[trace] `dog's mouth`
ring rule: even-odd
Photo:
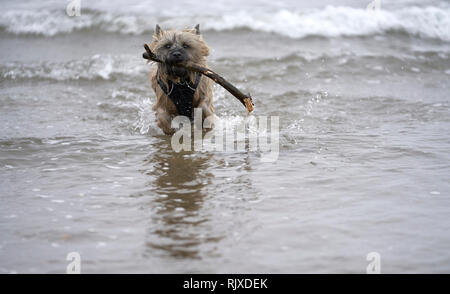
[[[185,51],[180,49],[175,49],[177,50],[172,50],[164,59],[165,64],[164,66],[167,73],[170,76],[178,78],[184,78],[188,75],[188,71],[184,68],[175,66],[176,64],[181,63],[188,61],[188,57]]]
[[[178,77],[182,78],[187,76],[188,75],[188,71],[184,68],[175,66],[168,66],[166,67],[168,75],[171,76]]]

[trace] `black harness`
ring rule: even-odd
[[[170,90],[168,90],[166,86],[160,79],[157,72],[157,81],[160,87],[163,91],[172,101],[175,105],[178,113],[178,115],[187,116],[191,120],[193,120],[193,100],[194,94],[199,84],[201,76],[199,73],[196,73],[196,78],[194,83],[191,82],[190,79],[185,80],[181,83],[175,83],[168,79],[168,86]]]

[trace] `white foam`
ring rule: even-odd
[[[213,21],[205,22],[204,27],[217,30],[227,30],[241,27],[259,31],[275,33],[294,38],[301,38],[311,35],[330,37],[347,36],[361,36],[385,33],[389,31],[400,31],[410,34],[450,41],[450,9],[431,7],[422,8],[412,7],[394,11],[381,10],[377,11],[369,11],[347,7],[335,7],[329,6],[324,9],[307,13],[283,10],[272,13],[264,13],[256,15],[243,11],[217,18]]]
[[[51,36],[83,30],[94,29],[124,34],[141,34],[151,32],[155,23],[159,22],[164,27],[184,27],[197,23],[201,23],[204,30],[215,30],[219,31],[245,28],[253,30],[278,34],[293,38],[301,38],[312,35],[328,37],[349,36],[363,36],[398,31],[413,35],[450,41],[450,8],[440,7],[410,7],[394,10],[382,9],[378,11],[367,11],[361,8],[327,6],[323,9],[305,10],[298,10],[276,9],[272,11],[265,11],[239,10],[233,13],[200,15],[154,15],[122,14],[89,10],[84,11],[80,17],[68,17],[63,11],[35,10],[20,10],[6,11],[0,15],[0,26],[8,32],[16,34],[34,34],[46,36]]]
[[[149,72],[149,66],[143,61],[127,55],[121,56],[99,55],[95,55],[89,58],[78,60],[73,60],[66,62],[41,62],[29,63],[11,62],[1,66],[0,71],[0,76],[5,79],[29,79],[36,78],[56,80],[62,81],[67,80],[75,80],[84,79],[91,80],[98,79],[109,80],[119,75],[134,76],[142,76],[145,72]]]

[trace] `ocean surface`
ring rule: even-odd
[[[450,273],[450,1],[380,1],[380,9],[365,9],[371,1],[229,1],[80,1],[80,17],[66,15],[67,1],[21,1],[3,0],[0,28],[0,273],[65,273],[70,251],[81,254],[81,273],[366,273],[369,252],[379,253],[382,273]],[[170,138],[157,128],[151,107],[155,100],[148,78],[152,66],[142,59],[143,44],[150,42],[156,22],[164,29],[191,27],[198,23],[211,50],[209,66],[243,91],[252,93],[256,110],[248,117],[244,107],[218,84],[214,88],[214,103],[219,120],[232,127],[257,116],[279,116],[279,156],[275,162],[262,162],[263,151],[210,152],[172,151]]]

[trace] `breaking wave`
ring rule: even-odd
[[[37,62],[31,63],[11,62],[0,66],[0,76],[4,79],[16,80],[17,79],[45,79],[62,81],[69,80],[96,80],[94,79],[108,80],[113,79],[119,76],[142,76],[142,73],[149,72],[149,68],[147,64],[130,56],[95,55],[89,58],[78,60],[73,60],[65,62]]]
[[[4,31],[14,34],[32,34],[46,36],[51,36],[79,31],[95,29],[107,32],[125,34],[135,34],[152,33],[155,23],[159,23],[164,27],[184,27],[197,23],[201,23],[204,30],[222,31],[226,30],[245,29],[277,34],[293,38],[302,38],[308,36],[336,37],[343,36],[363,36],[393,32],[400,32],[416,36],[450,41],[450,8],[440,7],[411,7],[395,10],[382,9],[377,11],[368,11],[356,8],[328,6],[322,10],[294,11],[283,9],[270,12],[252,12],[245,10],[219,15],[199,15],[193,16],[185,15],[176,17],[151,15],[121,14],[84,9],[80,17],[68,17],[63,10],[54,11],[48,10],[36,11],[20,10],[6,11],[0,15],[0,28]]]
[[[152,67],[144,61],[134,56],[124,54],[115,56],[98,54],[87,58],[58,62],[47,62],[49,61],[27,63],[19,62],[8,62],[0,65],[0,78],[6,80],[37,79],[63,81],[72,80],[113,80],[119,78],[141,78],[150,73]],[[225,63],[227,67],[240,68],[253,68],[273,66],[280,68],[280,64],[289,64],[289,66],[281,67],[282,71],[302,67],[306,64],[314,64],[326,60],[328,64],[336,64],[340,67],[348,66],[354,69],[361,67],[368,70],[383,71],[384,66],[394,67],[406,66],[412,64],[424,70],[433,69],[448,70],[446,62],[449,56],[449,52],[419,51],[408,54],[403,53],[399,56],[368,54],[356,55],[350,52],[336,52],[336,54],[326,54],[300,51],[274,58],[252,58],[244,61],[233,58],[219,58],[211,61],[211,65]],[[258,74],[250,79],[258,79],[265,75]]]

